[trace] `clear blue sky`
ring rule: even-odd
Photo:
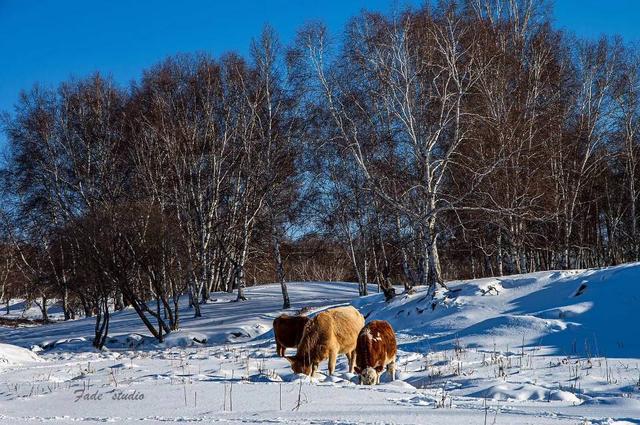
[[[71,76],[83,76],[97,70],[110,75],[123,84],[138,77],[143,69],[172,54],[179,52],[206,51],[216,56],[231,49],[246,54],[251,38],[259,34],[264,23],[271,23],[285,43],[291,40],[299,26],[308,20],[319,19],[325,22],[333,33],[338,33],[348,19],[362,9],[389,11],[408,3],[419,4],[420,0],[234,0],[228,1],[128,0],[0,0],[0,111],[11,111],[21,89],[28,89],[36,82],[53,85]],[[632,42],[640,41],[640,0],[555,0],[556,25],[585,37],[596,37],[602,34],[621,34],[625,40]],[[0,133],[0,148],[4,142],[4,135]]]

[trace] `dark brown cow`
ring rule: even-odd
[[[305,316],[290,316],[283,314],[275,319],[273,322],[273,327],[276,344],[277,355],[284,357],[285,355],[286,348],[296,348],[301,340],[304,328],[306,324],[310,319]]]
[[[356,351],[356,365],[355,370],[360,376],[360,384],[371,385],[379,383],[379,377],[385,366],[393,381],[395,379],[397,345],[395,334],[391,326],[387,321],[375,320],[366,325],[361,331],[358,336]]]

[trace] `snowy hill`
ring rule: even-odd
[[[401,295],[387,305],[379,294],[357,300],[355,304],[371,319],[389,320],[397,331],[413,335],[425,335],[424,339],[415,342],[404,348],[416,350],[452,348],[456,343],[468,348],[492,349],[495,343],[504,349],[519,347],[523,344],[527,346],[538,346],[544,353],[561,355],[606,356],[636,358],[640,357],[640,333],[636,325],[640,319],[640,264],[631,264],[599,270],[544,272],[515,276],[454,282],[449,285],[450,290],[432,312],[424,290],[417,290],[413,295]]]
[[[388,304],[380,293],[358,298],[356,284],[317,282],[290,284],[291,313],[308,306],[313,313],[332,306],[353,303],[368,319],[390,320],[398,335],[399,379],[391,383],[385,374],[379,387],[361,387],[346,370],[345,356],[340,356],[336,376],[326,377],[326,362],[319,367],[322,373],[310,380],[292,374],[287,360],[277,357],[270,322],[282,312],[279,284],[248,288],[249,302],[237,303],[233,294],[212,294],[212,301],[203,307],[203,317],[195,320],[183,299],[181,328],[160,345],[150,338],[131,309],[113,314],[107,350],[98,353],[91,348],[92,318],[24,328],[0,328],[0,381],[7,383],[0,391],[0,423],[17,423],[48,420],[57,423],[84,421],[152,422],[183,421],[334,423],[436,423],[443,420],[450,424],[486,423],[509,424],[640,424],[640,352],[637,313],[640,309],[640,263],[599,270],[543,272],[518,276],[451,282],[447,293],[440,294],[434,310],[423,288],[398,296]],[[9,360],[2,367],[2,354]]]
[[[200,341],[207,341],[207,345],[247,341],[270,331],[273,319],[283,313],[280,285],[265,285],[247,289],[248,303],[235,303],[236,295],[225,293],[213,293],[208,304],[202,306],[203,318],[193,318],[193,311],[187,307],[187,296],[181,297],[181,330],[170,334],[164,344],[156,344],[132,308],[113,314],[110,323],[110,339],[106,344],[109,349],[133,348],[125,344],[126,336],[135,339],[135,348],[160,348],[178,345],[193,345],[193,337]],[[65,351],[91,350],[91,339],[94,333],[94,319],[90,318],[66,322],[55,322],[51,324],[29,328],[5,328],[0,334],[0,342],[9,343],[27,348],[36,346]],[[310,282],[310,283],[289,283],[292,299],[292,306],[288,313],[293,314],[303,308],[322,309],[335,305],[345,305],[358,295],[356,285],[349,283]]]

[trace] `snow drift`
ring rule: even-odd
[[[41,359],[33,352],[24,348],[13,345],[0,343],[0,368],[26,364],[28,363],[41,361]]]

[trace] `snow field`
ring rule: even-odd
[[[434,310],[421,289],[400,295],[387,304],[380,293],[358,298],[356,284],[319,282],[290,284],[293,312],[308,305],[317,310],[351,302],[369,319],[389,320],[396,330],[399,344],[398,379],[390,383],[385,372],[378,387],[357,386],[357,377],[346,372],[346,357],[340,356],[335,376],[326,377],[326,361],[315,378],[293,375],[287,361],[276,356],[270,322],[282,312],[278,285],[248,288],[249,302],[232,303],[233,295],[215,293],[213,302],[203,306],[204,318],[194,319],[184,305],[182,330],[170,335],[164,344],[153,342],[130,310],[114,314],[108,349],[100,353],[91,349],[92,319],[25,328],[0,328],[0,423],[144,422],[301,423],[361,423],[534,424],[640,424],[640,350],[636,318],[640,305],[640,265],[634,264],[600,270],[551,272],[450,283],[450,292],[440,294]]]

